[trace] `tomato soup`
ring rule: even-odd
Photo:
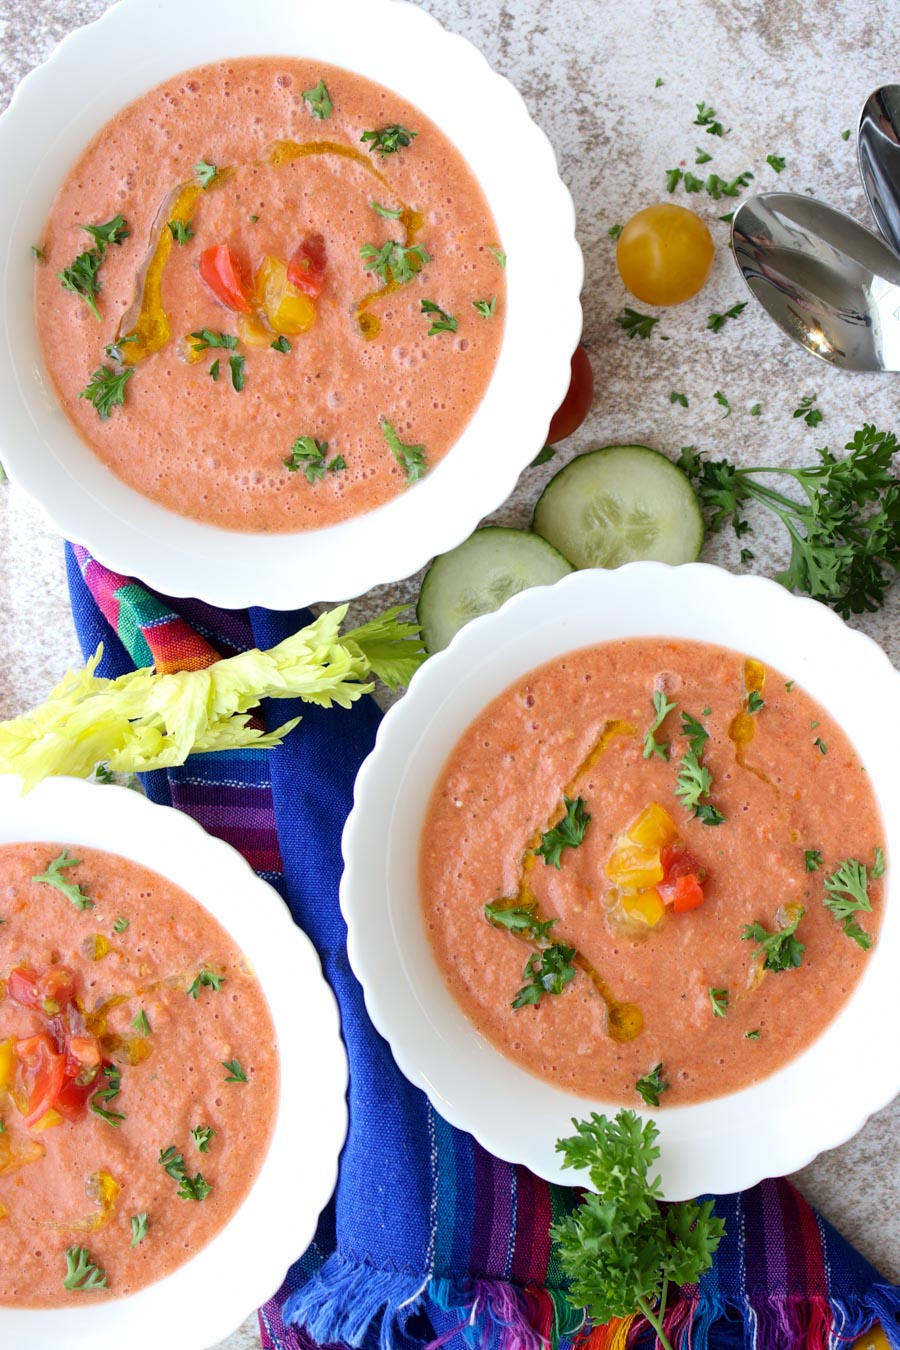
[[[102,128],[60,188],[40,243],[35,286],[36,322],[45,360],[62,405],[81,437],[110,470],[139,492],[178,513],[233,530],[285,532],[328,526],[381,505],[433,469],[458,439],[490,381],[504,329],[504,255],[484,193],[458,150],[422,112],[369,79],[320,62],[269,57],[212,64],[186,72],[138,98]]]
[[[809,1046],[836,1015],[860,977],[879,930],[885,861],[880,816],[864,767],[840,726],[791,679],[731,650],[691,641],[628,639],[573,652],[531,672],[493,701],[462,736],[440,774],[428,808],[421,846],[420,879],[423,919],[439,968],[453,996],[482,1033],[521,1066],[566,1090],[630,1107],[684,1104],[735,1092],[775,1072]]]
[[[239,949],[209,913],[171,882],[132,861],[78,846],[21,843],[0,848],[0,1305],[46,1307],[128,1295],[169,1273],[196,1253],[227,1223],[253,1183],[268,1147],[277,1105],[279,1073],[274,1028],[267,1002]]]

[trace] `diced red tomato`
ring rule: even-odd
[[[324,237],[318,233],[307,235],[295,251],[288,264],[287,275],[288,281],[299,290],[315,299],[322,292],[327,264],[327,257]]]
[[[58,1053],[49,1035],[45,1033],[39,1034],[16,1042],[15,1053],[24,1069],[28,1100],[28,1111],[24,1118],[24,1123],[28,1128],[38,1123],[48,1111],[55,1107],[65,1080],[65,1056]]]
[[[682,844],[665,845],[661,851],[660,859],[664,874],[664,881],[669,882],[680,876],[695,874],[701,882],[706,872],[697,860]]]
[[[232,311],[247,313],[251,312],[246,275],[242,263],[230,246],[225,243],[206,248],[200,255],[199,264],[200,276],[220,302]]]
[[[53,1106],[56,1111],[67,1120],[74,1122],[80,1120],[85,1114],[90,1096],[97,1090],[96,1072],[88,1082],[82,1085],[71,1078],[66,1078],[56,1097]]]
[[[574,352],[571,362],[571,373],[570,386],[562,403],[551,420],[546,439],[548,444],[553,444],[573,434],[584,421],[592,405],[594,388],[593,370],[587,352],[580,344]]]
[[[706,873],[694,856],[683,846],[677,844],[665,846],[661,852],[661,861],[664,871],[664,880],[656,887],[663,904],[672,905],[675,913],[687,912],[698,907],[705,899],[702,884]]]
[[[61,965],[48,967],[41,975],[30,967],[18,967],[11,970],[7,985],[9,997],[21,1006],[31,1008],[51,1016],[63,1010],[75,996],[75,976],[69,968]]]
[[[41,1011],[41,1003],[37,974],[33,969],[26,967],[17,967],[11,970],[7,982],[7,993],[11,1000],[21,1006]]]

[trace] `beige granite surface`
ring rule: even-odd
[[[706,316],[747,298],[725,247],[727,227],[716,219],[734,203],[679,195],[708,219],[718,246],[711,282],[699,298],[666,314],[650,341],[629,341],[613,321],[627,299],[617,278],[608,230],[642,206],[665,197],[664,170],[677,164],[692,168],[698,144],[715,156],[710,168],[727,178],[752,168],[757,187],[808,190],[866,221],[853,144],[840,133],[855,126],[860,104],[876,84],[896,78],[896,4],[889,0],[729,0],[631,0],[626,6],[591,0],[428,0],[428,8],[452,29],[469,37],[521,90],[532,113],[550,137],[575,200],[586,261],[585,334],[598,391],[591,416],[554,464],[524,473],[514,494],[492,519],[524,525],[541,487],[560,462],[590,445],[637,440],[674,453],[687,442],[747,462],[795,462],[826,442],[837,450],[863,420],[891,427],[897,389],[890,377],[850,376],[828,370],[789,345],[753,304],[718,335],[706,330]],[[12,716],[39,699],[78,655],[67,603],[60,541],[38,510],[7,484],[0,487],[0,717]],[[796,1178],[805,1194],[893,1281],[900,1281],[900,1100],[868,1122],[856,1139],[811,1163]],[[103,13],[107,0],[0,0],[0,103],[67,31]],[[858,622],[899,664],[899,585],[881,612]],[[784,537],[763,524],[751,541],[754,570],[771,574],[784,560]],[[714,104],[729,133],[719,141],[691,123],[699,100]],[[815,432],[791,416],[801,395],[816,393],[826,419]],[[360,600],[362,614],[417,591],[415,578]],[[738,545],[726,536],[708,542],[704,558],[737,569]],[[536,259],[534,322],[539,331],[541,287],[552,282],[552,241],[547,241],[551,270]],[[253,1318],[223,1346],[245,1350],[260,1344]],[[885,1056],[896,1056],[897,1028],[884,1028]],[[784,156],[787,165],[779,177],[764,162],[769,152]],[[672,389],[688,394],[689,409],[669,403]],[[730,416],[712,397],[718,389],[730,400]]]

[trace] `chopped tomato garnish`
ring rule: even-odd
[[[200,276],[220,302],[233,311],[247,313],[251,312],[251,305],[248,296],[248,286],[244,269],[240,260],[228,244],[221,244],[207,248],[200,254],[199,265]]]
[[[89,1098],[97,1089],[97,1073],[95,1070],[89,1082],[82,1084],[71,1078],[66,1078],[56,1097],[53,1106],[58,1113],[67,1120],[74,1122],[82,1118],[86,1111]]]
[[[327,256],[324,238],[320,233],[307,235],[295,251],[288,264],[287,279],[291,284],[304,293],[314,298],[318,297],[322,292],[327,264]]]
[[[694,856],[682,845],[677,843],[665,846],[661,851],[660,859],[664,874],[664,881],[669,882],[680,876],[694,874],[701,882],[705,875],[705,870]]]
[[[49,1035],[41,1033],[16,1042],[15,1051],[17,1057],[23,1065],[28,1096],[28,1111],[24,1118],[24,1124],[28,1127],[35,1125],[55,1106],[65,1081],[65,1056],[58,1053]]]
[[[658,884],[657,891],[664,904],[671,904],[675,913],[682,913],[696,908],[703,903],[704,895],[702,887],[696,874],[678,875],[672,882]]]
[[[71,1002],[75,993],[75,977],[70,968],[60,965],[50,967],[40,975],[30,967],[18,967],[11,970],[7,985],[9,997],[21,1006],[43,1012],[49,1016],[57,1014]]]
[[[41,1003],[37,972],[27,967],[15,967],[10,973],[7,982],[7,992],[11,1000],[21,1006],[41,1011]]]

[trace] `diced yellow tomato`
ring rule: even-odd
[[[62,1121],[62,1117],[51,1107],[38,1122],[31,1127],[33,1131],[38,1132],[59,1125]]]
[[[655,888],[650,887],[632,894],[621,896],[621,902],[629,917],[642,919],[649,927],[657,926],[666,910]]]
[[[273,339],[272,331],[253,316],[240,314],[238,318],[238,336],[241,342],[250,347],[260,348],[270,346]]]
[[[0,1095],[8,1091],[13,1082],[15,1061],[12,1038],[0,1042]]]
[[[626,832],[628,838],[636,844],[658,852],[665,846],[673,843],[678,836],[677,828],[672,818],[666,810],[655,802],[651,802],[630,826]]]
[[[286,264],[268,254],[263,259],[255,277],[255,289],[257,299],[264,309],[269,323],[275,333],[290,336],[305,332],[312,326],[316,316],[316,309],[312,300],[288,282]]]
[[[630,842],[625,837],[620,837],[605,868],[606,873],[619,889],[639,891],[655,885],[663,879],[663,870],[658,849],[647,848]]]

